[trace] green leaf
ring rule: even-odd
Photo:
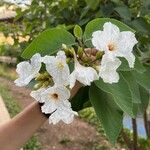
[[[81,39],[82,39],[83,32],[82,29],[79,25],[75,25],[74,30],[75,31],[73,31],[76,38]]]
[[[118,83],[114,83],[112,84],[104,83],[101,78],[97,81],[95,81],[96,86],[102,90],[112,95],[116,104],[126,113],[130,115],[130,116],[134,118],[135,116],[134,112],[133,111],[133,105],[131,93],[129,89],[128,85],[122,76],[123,75],[120,75],[120,79]]]
[[[139,89],[139,87],[134,77],[131,72],[127,71],[129,72],[125,71],[127,72],[121,72],[122,75],[124,79],[128,85],[129,89],[130,90],[133,102],[134,103],[141,103],[141,99]]]
[[[97,8],[100,1],[101,0],[85,0],[85,1],[89,7],[93,9],[94,10]]]
[[[132,27],[138,32],[141,32],[145,34],[150,34],[149,26],[150,26],[149,24],[144,18],[140,17],[135,19],[131,22]]]
[[[142,73],[146,71],[145,67],[143,65],[140,61],[140,59],[136,56],[134,67],[134,71],[135,70],[140,73]]]
[[[90,98],[91,102],[102,125],[109,140],[113,143],[115,143],[122,128],[122,124],[123,114],[122,112],[117,106],[112,99],[111,95],[104,92],[97,87],[93,84],[90,88]]]
[[[139,86],[140,88],[141,102],[141,104],[139,106],[139,112],[143,114],[147,108],[150,100],[150,92],[141,86]]]
[[[140,73],[143,73],[145,70],[145,68],[140,61],[138,57],[135,58],[135,61],[134,68],[130,68],[128,63],[126,59],[122,57],[118,58],[120,59],[122,63],[121,64],[119,68],[117,69],[120,71],[130,71],[135,70]]]
[[[128,31],[135,32],[134,30],[125,24],[117,20],[108,18],[98,18],[96,19],[95,19],[91,21],[86,25],[84,35],[84,42],[87,47],[92,47],[91,38],[92,38],[92,34],[93,32],[98,30],[102,30],[103,28],[104,23],[109,22],[110,22],[118,26],[121,32],[122,31]]]
[[[146,71],[142,73],[136,72],[138,71],[133,71],[134,78],[135,78],[137,83],[138,83],[145,88],[145,89],[150,90],[150,66],[146,66],[145,65]]]
[[[87,87],[82,87],[74,97],[70,100],[71,102],[72,108],[74,111],[78,111],[83,109],[84,108],[84,104],[89,100],[89,94],[88,96],[89,87],[85,86]]]
[[[71,45],[75,44],[75,39],[73,35],[66,31],[67,30],[52,28],[54,29],[49,29],[43,32],[25,49],[22,54],[22,57],[28,59],[31,57],[36,53],[40,53],[42,55],[48,55],[52,54],[56,52],[61,48],[62,44]]]
[[[131,20],[132,15],[129,8],[128,7],[124,5],[125,6],[119,6],[114,9],[120,16],[122,18],[125,20]]]
[[[123,72],[121,72],[122,75],[124,79],[128,85],[128,87],[131,93],[132,99],[133,110],[134,114],[138,115],[137,114],[138,110],[139,107],[138,107],[141,103],[141,98],[139,88],[139,86],[136,81],[134,77],[131,72],[127,71]]]

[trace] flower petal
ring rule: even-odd
[[[42,112],[47,113],[51,113],[60,107],[60,106],[65,105],[65,106],[68,105],[68,107],[71,107],[71,105],[70,105],[68,100],[70,97],[70,92],[67,88],[63,86],[59,86],[55,85],[56,86],[50,87],[43,92],[42,92],[41,96],[42,102],[46,103],[42,106],[41,110],[42,108]],[[68,103],[66,104],[67,103],[65,103],[67,99]],[[56,96],[58,97],[55,97]]]
[[[118,37],[120,33],[120,31],[118,27],[110,22],[106,22],[103,27],[103,32],[105,32],[105,35],[106,33],[109,38],[109,40],[113,40],[113,41],[117,39],[118,39]]]
[[[131,68],[133,68],[134,67],[135,57],[132,52],[133,50],[133,48],[138,41],[136,40],[135,35],[135,34],[129,31],[123,31],[125,32],[121,32],[121,35],[120,40],[118,46],[118,50],[115,55],[117,56],[126,58],[127,62],[128,61],[130,69]]]
[[[47,100],[41,108],[42,112],[46,114],[48,114],[52,113],[57,110],[57,105],[51,101],[49,100],[48,102]]]
[[[133,53],[129,53],[129,54],[124,55],[124,59],[125,57],[127,61],[128,61],[129,65],[130,68],[134,68],[135,59],[135,55],[134,57]]]
[[[120,34],[119,28],[115,25],[110,22],[106,22],[103,27],[103,31],[98,30],[98,31],[93,32],[92,37],[92,43],[96,49],[100,50],[101,51],[110,52],[109,49],[108,44],[113,44],[117,42],[115,41],[118,41]]]
[[[110,58],[106,56],[108,55],[104,55],[102,59],[102,60],[100,68],[99,75],[103,80],[104,82],[112,84],[113,83],[117,83],[119,80],[119,75],[116,70],[117,70],[117,68],[121,65],[121,61],[117,58],[113,59],[108,59]]]
[[[77,112],[72,111],[72,110],[69,106],[68,108],[66,107],[59,107],[54,113],[53,112],[49,118],[49,123],[51,123],[55,124],[62,120],[64,123],[69,124],[72,122],[73,122],[74,116],[77,115]]]
[[[62,51],[60,51],[58,52],[56,57],[50,56],[45,56],[43,59],[43,61],[46,65],[46,69],[48,72],[53,78],[54,83],[58,84],[59,85],[63,85],[67,86],[69,83],[69,79],[70,71],[68,65],[66,63],[66,57],[64,52]]]
[[[75,81],[77,80],[81,83],[86,86],[89,85],[87,86],[91,85],[91,81],[92,83],[93,81],[98,79],[99,78],[97,73],[96,70],[91,67],[87,67],[83,66],[80,64],[78,63],[80,62],[75,62],[75,70],[71,73],[70,78],[70,88],[71,88],[75,85]]]
[[[41,96],[42,94],[46,89],[45,88],[41,88],[41,89],[36,90],[38,91],[33,91],[30,93],[31,97],[32,97],[36,100],[41,103],[44,103],[44,101]]]
[[[71,89],[75,86],[76,78],[76,72],[74,70],[70,75],[70,89]]]
[[[18,73],[19,77],[19,78],[14,81],[17,86],[24,86],[28,84],[32,79],[36,77],[41,67],[41,58],[40,54],[35,54],[31,59],[31,65],[29,62],[25,61],[18,64],[17,67],[16,72]]]
[[[101,42],[99,38],[101,37],[101,35],[102,31],[95,31],[94,33],[93,31],[92,38],[92,43],[95,48],[99,50],[102,50],[103,51],[102,47],[103,47],[101,44]]]

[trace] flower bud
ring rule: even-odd
[[[44,75],[39,73],[35,79],[36,81],[40,81],[44,80],[45,76],[44,78]]]
[[[77,53],[80,59],[83,55],[83,48],[82,47],[78,47],[78,52]]]
[[[65,49],[63,50],[67,49],[67,45],[66,44],[62,44],[62,49]]]
[[[50,82],[49,81],[45,81],[42,86],[44,87],[48,87],[50,84]]]
[[[105,52],[99,51],[96,53],[96,59],[101,59],[104,53]]]
[[[44,79],[45,78],[49,78],[50,76],[48,72],[46,70],[43,74]]]
[[[68,63],[69,65],[71,58],[67,58],[66,61],[67,65]]]
[[[68,53],[67,57],[69,58],[73,58],[74,56],[74,48],[70,48],[68,49]]]
[[[36,89],[36,90],[42,87],[43,86],[43,82],[40,82],[34,85],[34,89]]]

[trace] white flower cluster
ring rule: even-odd
[[[113,83],[117,83],[119,80],[119,75],[117,72],[117,68],[122,64],[118,57],[124,57],[128,62],[130,67],[132,68],[134,67],[135,57],[132,52],[134,46],[137,42],[134,33],[127,31],[120,32],[119,28],[115,25],[109,22],[104,24],[104,31],[95,31],[92,36],[92,42],[95,47],[98,51],[102,51],[104,53],[98,65],[99,71],[98,73],[93,67],[87,67],[80,64],[74,51],[74,69],[72,73],[70,73],[69,67],[66,61],[66,56],[64,51],[59,51],[56,56],[49,56],[41,57],[40,54],[36,54],[31,58],[30,63],[26,61],[22,62],[17,65],[17,71],[19,78],[15,81],[16,85],[20,86],[24,86],[28,84],[32,79],[37,77],[41,68],[41,63],[44,63],[47,71],[52,78],[54,83],[53,87],[49,85],[49,86],[45,88],[41,88],[36,91],[31,91],[31,96],[39,102],[44,104],[41,108],[42,112],[46,114],[51,114],[49,118],[49,123],[57,124],[61,120],[68,124],[72,122],[75,114],[77,116],[77,112],[73,111],[71,107],[71,103],[69,101],[70,95],[70,91],[75,85],[76,80],[86,86],[90,86],[93,81],[98,80],[100,76],[104,82],[112,84]],[[70,88],[69,90],[68,85]]]
[[[19,86],[24,86],[28,84],[31,80],[37,76],[41,68],[41,62],[45,63],[47,72],[52,76],[54,82],[54,86],[49,86],[46,88],[40,88],[40,89],[36,91],[32,91],[31,94],[32,97],[39,102],[44,104],[41,108],[43,113],[47,114],[51,114],[49,118],[49,123],[51,123],[55,124],[59,122],[61,120],[68,124],[72,122],[75,114],[76,115],[78,114],[71,109],[71,105],[69,101],[70,95],[70,90],[65,86],[69,86],[70,72],[68,65],[66,63],[66,57],[64,52],[63,51],[59,51],[56,57],[54,56],[49,56],[41,57],[40,54],[36,54],[31,58],[30,63],[26,61],[22,62],[17,65],[17,70],[16,70],[19,76],[19,78],[15,80],[16,85]]]
[[[99,75],[106,83],[117,83],[119,80],[119,75],[116,70],[121,65],[121,61],[116,57],[123,57],[128,61],[130,69],[134,67],[135,57],[132,52],[134,45],[138,42],[135,37],[135,34],[129,31],[126,31],[120,32],[119,28],[115,25],[110,22],[106,22],[103,27],[103,31],[95,31],[92,35],[92,42],[96,49],[97,49],[104,52],[104,54],[102,58],[100,66]]]

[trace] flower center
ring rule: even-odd
[[[58,62],[57,65],[58,69],[62,70],[64,67],[63,63],[62,62]]]
[[[115,51],[116,49],[116,48],[115,44],[111,43],[109,44],[108,45],[108,50],[111,51]]]
[[[50,97],[55,100],[58,100],[58,96],[59,97],[57,93],[52,93],[54,94],[50,94]]]

